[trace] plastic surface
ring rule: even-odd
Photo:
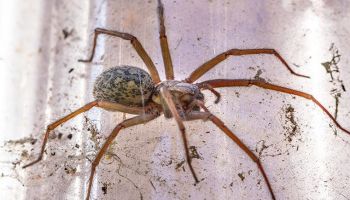
[[[132,116],[121,113],[109,113],[95,108],[63,125],[54,131],[49,141],[43,161],[25,170],[20,167],[35,159],[40,151],[42,134],[48,124],[93,100],[92,89],[94,79],[105,68],[120,65],[132,65],[146,69],[129,42],[107,37],[101,37],[93,64],[78,63],[77,59],[86,58],[90,52],[94,27],[100,27],[127,32],[136,36],[153,59],[163,80],[164,74],[158,36],[157,1],[119,1],[99,0],[87,2],[79,1],[37,1],[25,3],[17,1],[5,2],[0,0],[0,45],[0,88],[1,94],[0,113],[0,191],[3,199],[84,199],[91,163],[100,145],[119,121]],[[174,66],[176,79],[183,80],[199,65],[218,54],[232,48],[275,48],[296,72],[312,76],[309,80],[291,75],[276,58],[270,55],[231,57],[206,74],[200,80],[219,78],[262,78],[272,83],[311,93],[333,113],[337,112],[337,119],[346,129],[350,129],[350,76],[349,1],[343,1],[197,1],[164,1],[167,33]],[[193,160],[193,165],[201,181],[196,187],[187,165],[183,163],[184,159],[184,150],[175,121],[161,117],[151,122],[122,131],[99,166],[92,191],[92,199],[270,199],[270,195],[256,165],[228,138],[211,123],[199,121],[185,123],[192,152],[199,153]],[[260,157],[273,187],[277,199],[350,199],[350,136],[335,127],[329,118],[312,102],[290,95],[252,87],[248,88],[223,88],[217,90],[223,95],[220,104],[214,104],[215,97],[206,91],[206,104],[212,112],[223,120],[229,128],[241,138],[255,154]]]

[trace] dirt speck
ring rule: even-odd
[[[85,120],[84,124],[85,130],[89,131],[91,133],[90,140],[94,143],[94,147],[97,152],[99,148],[99,142],[101,138],[102,137],[97,128],[97,127],[88,117],[84,116]]]
[[[23,145],[27,143],[31,143],[29,144],[34,145],[37,141],[37,139],[36,139],[31,136],[29,137],[27,137],[16,140],[9,140],[4,143],[7,145]]]
[[[264,140],[260,140],[257,144],[255,150],[258,154],[259,159],[262,155],[263,151],[267,149],[269,146],[268,147],[265,143],[267,142]]]
[[[67,174],[74,175],[76,173],[77,169],[77,168],[67,165],[66,165],[64,169]]]
[[[21,154],[22,159],[23,158],[27,158],[29,155],[27,150],[23,150]]]
[[[193,159],[194,158],[203,160],[203,159],[199,154],[196,147],[194,146],[190,146],[189,149],[191,159]]]
[[[333,86],[331,90],[330,89],[330,94],[333,96],[335,105],[334,114],[335,119],[337,119],[338,113],[338,108],[340,103],[340,99],[342,95],[342,93],[346,91],[345,84],[344,86],[343,81],[340,77],[340,70],[338,64],[340,63],[341,59],[341,55],[338,49],[333,42],[330,46],[329,51],[331,52],[331,56],[330,60],[321,63],[330,77],[330,82]]]
[[[71,36],[74,32],[74,29],[71,29],[65,28],[62,30],[63,38],[66,39]]]
[[[295,119],[294,112],[295,114],[295,109],[291,106],[293,105],[288,104],[286,108],[285,109],[285,116],[286,120],[285,122],[284,129],[286,130],[285,134],[284,134],[286,138],[285,138],[288,142],[292,142],[293,140],[293,139],[298,132],[300,128]]]
[[[265,157],[270,156],[268,157],[273,157],[282,155],[286,155],[290,154],[291,150],[299,151],[300,142],[304,141],[303,140],[298,120],[295,114],[295,108],[290,104],[286,104],[281,110],[280,115],[282,123],[283,130],[281,134],[283,134],[280,142],[276,142],[272,144],[267,144],[266,141],[268,140],[261,140],[257,143],[255,148],[255,152],[257,152],[259,158]]]
[[[238,173],[239,178],[240,176],[241,181],[244,181],[245,177],[244,172],[240,172],[242,173]]]
[[[110,184],[106,183],[103,183],[103,186],[101,188],[103,192],[104,195],[106,195],[108,190],[108,185]]]
[[[265,80],[259,76],[264,72],[260,69],[258,69],[255,76],[254,77],[255,80]]]
[[[184,160],[180,162],[176,164],[175,170],[176,169],[178,169],[182,167],[185,162]]]

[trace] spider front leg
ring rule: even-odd
[[[173,101],[172,96],[169,91],[166,87],[162,87],[160,90],[160,92],[162,99],[166,105],[163,105],[163,107],[168,107],[172,115],[176,121],[180,130],[184,145],[185,150],[186,160],[189,166],[191,172],[195,180],[195,183],[199,183],[199,181],[192,166],[191,162],[192,160],[189,154],[188,141],[187,142],[185,127],[181,118],[177,110],[174,102]],[[164,113],[166,112],[165,110]]]
[[[174,78],[174,74],[172,61],[170,52],[169,48],[166,34],[166,30],[164,22],[164,7],[161,1],[162,0],[158,0],[158,8],[159,28],[159,33],[160,45],[161,47],[163,60],[165,69],[166,77],[167,80],[173,80]]]
[[[310,94],[300,91],[280,86],[269,83],[266,82],[262,80],[240,79],[213,79],[215,80],[210,80],[202,82],[197,84],[200,88],[207,84],[211,85],[213,88],[222,87],[249,87],[254,85],[255,86],[269,90],[272,90],[284,93],[295,95],[312,101],[320,108],[324,111],[338,128],[350,135],[350,131],[342,127],[338,122],[326,108],[314,97]]]
[[[129,127],[148,122],[158,117],[159,116],[159,112],[155,112],[153,113],[140,115],[123,121],[116,126],[112,132],[108,137],[96,156],[95,160],[92,162],[90,175],[89,179],[88,188],[86,199],[87,200],[89,200],[92,187],[93,179],[95,174],[96,168],[98,165],[101,159],[107,150],[110,145],[116,137],[120,131],[121,130],[126,128]]]
[[[295,75],[298,76],[306,78],[310,78],[311,77],[305,75],[299,74],[293,71],[286,61],[283,58],[276,50],[272,49],[268,49],[262,48],[264,49],[231,49],[216,56],[203,64],[190,74],[190,76],[186,79],[186,82],[191,83],[195,81],[199,78],[218,64],[226,59],[230,56],[239,56],[248,55],[265,54],[269,54],[273,55],[279,59],[283,64],[290,72],[290,73]]]
[[[94,31],[94,37],[92,50],[91,54],[89,58],[85,60],[84,59],[80,59],[77,61],[82,62],[90,62],[92,61],[94,56],[97,43],[97,39],[100,34],[103,34],[115,37],[118,37],[125,40],[129,40],[136,51],[141,58],[144,62],[149,71],[151,76],[154,83],[158,83],[160,82],[160,78],[157,70],[152,60],[141,44],[136,37],[128,33],[121,32],[117,31],[109,30],[101,28],[96,28]]]

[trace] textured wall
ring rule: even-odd
[[[82,199],[85,192],[91,162],[98,148],[116,124],[129,115],[92,110],[55,130],[47,147],[45,160],[25,171],[20,167],[36,157],[40,149],[42,135],[46,125],[92,100],[92,85],[95,78],[103,69],[113,66],[126,64],[146,68],[128,42],[117,39],[101,37],[93,65],[78,63],[76,59],[85,58],[91,48],[93,27],[102,27],[127,32],[137,36],[157,65],[162,78],[164,74],[158,38],[158,24],[156,12],[156,1],[112,1],[108,0],[82,1],[42,1],[38,0],[25,3],[19,1],[5,2],[0,0],[0,89],[1,93],[0,104],[0,193],[9,199]],[[272,1],[248,1],[244,0],[228,1],[164,1],[167,32],[174,65],[176,78],[182,80],[199,65],[221,52],[231,48],[276,48],[297,73],[310,75],[312,79],[305,79],[291,75],[278,60],[271,56],[248,56],[230,59],[220,64],[200,79],[227,78],[262,78],[272,83],[311,93],[336,116],[340,124],[350,130],[350,41],[349,36],[350,2],[342,0],[332,1]],[[123,131],[109,150],[109,154],[99,165],[92,195],[97,199],[270,199],[269,192],[255,164],[236,145],[209,122],[191,122],[186,124],[190,146],[198,152],[198,159],[193,158],[193,165],[201,181],[196,187],[187,166],[183,164],[184,154],[179,132],[174,121],[161,117],[151,122]],[[222,95],[222,101],[215,106],[213,94],[206,92],[208,108],[223,120],[231,130],[235,132],[262,161],[278,199],[350,199],[350,136],[335,127],[328,117],[312,102],[287,95],[252,87],[217,89]]]

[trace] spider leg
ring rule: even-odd
[[[110,145],[116,137],[120,131],[120,130],[133,126],[148,122],[158,117],[160,113],[152,113],[150,114],[145,114],[134,117],[123,121],[116,126],[112,132],[108,137],[99,151],[91,165],[91,170],[89,180],[87,195],[86,200],[89,200],[93,182],[93,179],[95,174],[96,168],[98,165],[101,159],[107,150]]]
[[[44,137],[39,156],[36,160],[30,163],[23,166],[22,168],[26,168],[35,164],[42,160],[44,152],[48,139],[50,132],[56,128],[56,127],[65,122],[71,119],[81,113],[89,110],[95,106],[96,106],[98,102],[96,101],[94,101],[87,104],[73,112],[62,118],[48,125]]]
[[[166,33],[166,29],[164,23],[164,7],[161,1],[162,0],[158,0],[158,9],[159,27],[159,36],[162,53],[163,60],[165,69],[166,77],[167,80],[173,80],[174,78],[174,74],[172,61],[170,52],[167,39]]]
[[[308,76],[304,75],[294,72],[284,59],[276,50],[272,49],[268,49],[262,48],[264,49],[231,49],[218,55],[206,62],[200,66],[194,71],[193,71],[187,79],[184,79],[189,83],[191,83],[195,81],[218,64],[229,57],[230,56],[241,56],[246,55],[265,54],[269,54],[273,55],[279,59],[283,64],[290,72],[290,73],[295,75],[298,76],[306,78],[311,78]]]
[[[212,114],[208,112],[196,111],[192,111],[188,113],[186,113],[186,114],[184,118],[183,117],[184,121],[186,121],[200,120],[207,121],[209,119]],[[196,102],[195,100],[196,104],[197,106],[198,104],[197,100]]]
[[[202,84],[208,84],[212,86],[213,88],[222,87],[244,87],[255,86],[270,90],[272,90],[284,93],[295,95],[312,101],[320,108],[324,111],[338,128],[350,135],[350,131],[342,127],[327,109],[314,97],[310,94],[300,91],[280,86],[265,82],[265,81],[261,80],[239,79],[213,79],[215,80],[210,80],[202,82],[197,84],[200,88]]]
[[[214,89],[211,85],[207,84],[203,84],[202,86],[201,84],[201,89],[206,89],[210,91],[216,96],[216,100],[214,102],[215,104],[219,103],[219,102],[221,98],[221,94]]]
[[[174,102],[170,93],[166,87],[162,87],[160,90],[160,95],[161,93],[162,98],[165,102],[167,109],[168,107],[172,115],[175,119],[177,123],[180,130],[181,134],[185,149],[186,159],[187,162],[189,166],[191,172],[194,178],[196,183],[199,183],[199,181],[192,166],[191,162],[192,160],[189,154],[188,147],[188,140],[187,142],[185,127],[181,118],[177,110]]]
[[[85,60],[84,59],[80,59],[77,61],[82,62],[90,62],[92,61],[94,56],[97,43],[97,39],[100,34],[104,34],[115,37],[118,37],[125,40],[129,40],[136,51],[141,58],[144,62],[149,71],[152,78],[155,83],[159,83],[160,82],[160,78],[157,70],[152,60],[141,44],[136,37],[128,33],[121,32],[100,28],[96,28],[94,31],[94,38],[93,43],[92,52],[89,58]]]
[[[205,112],[200,112],[191,114],[191,113],[188,114],[188,118],[192,120],[199,119],[207,120],[208,119],[211,121],[219,128],[231,139],[257,164],[258,168],[263,176],[265,181],[267,185],[272,198],[274,200],[276,199],[269,180],[261,163],[258,157],[240,140],[221,120],[210,112],[205,106],[203,102],[199,101],[197,101],[199,106],[202,107]]]
[[[120,104],[108,102],[100,101],[95,101],[91,102],[76,110],[62,118],[48,125],[46,130],[41,148],[40,154],[36,160],[30,163],[23,166],[22,168],[26,168],[35,164],[42,160],[45,149],[48,139],[50,132],[60,125],[78,115],[81,113],[85,112],[96,106],[102,108],[109,110],[118,111],[126,113],[135,114],[141,114],[145,113],[146,110],[154,110],[152,111],[159,109],[155,106],[157,105],[150,104],[146,106],[143,108],[138,108],[128,107]]]

